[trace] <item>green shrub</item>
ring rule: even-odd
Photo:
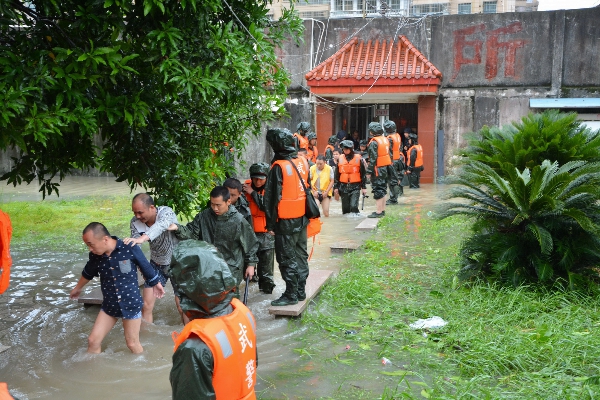
[[[457,185],[448,191],[444,197],[462,200],[443,204],[440,208],[439,218],[460,214],[476,219],[470,235],[464,242],[461,248],[463,267],[459,275],[463,279],[478,275],[486,275],[507,280],[517,285],[527,281],[537,281],[550,283],[565,279],[571,288],[585,282],[581,275],[600,263],[600,139],[598,133],[580,127],[573,114],[559,114],[555,112],[546,112],[539,115],[530,115],[517,124],[499,129],[483,128],[478,139],[473,135],[463,153],[465,161],[455,176],[449,177],[449,182]]]

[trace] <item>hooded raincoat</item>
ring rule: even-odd
[[[232,204],[227,211],[222,215],[217,216],[212,209],[206,209],[196,215],[193,221],[184,226],[179,224],[176,233],[176,237],[181,240],[193,239],[202,240],[214,245],[219,251],[231,269],[238,285],[242,280],[246,266],[255,267],[258,260],[257,255],[258,243],[252,227],[236,209]]]

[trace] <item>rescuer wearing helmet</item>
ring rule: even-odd
[[[283,306],[296,304],[306,299],[305,287],[308,276],[307,229],[310,220],[305,216],[306,198],[304,187],[309,187],[308,182],[309,167],[305,159],[298,157],[294,142],[294,138],[289,130],[282,128],[274,128],[267,131],[266,138],[275,153],[268,176],[264,196],[264,204],[266,219],[266,230],[275,232],[275,253],[282,277],[286,285],[285,291],[281,297],[270,304],[274,306]]]
[[[397,178],[397,180],[391,179],[389,187],[390,195],[386,204],[398,204],[398,197],[403,195],[403,189],[401,182],[405,169],[405,157],[402,151],[402,139],[400,135],[396,130],[396,125],[394,121],[386,120],[383,126],[389,140],[392,151],[392,167]]]
[[[307,159],[314,164],[316,163],[318,154],[317,143],[317,136],[315,132],[309,132],[306,137],[307,137],[309,144],[308,142],[307,155]]]
[[[308,131],[309,133],[310,128],[310,124],[307,122],[300,122],[297,126],[297,132],[293,134],[295,141],[295,145],[296,149],[305,148],[308,152],[309,142],[307,136]]]
[[[333,153],[334,149],[338,146],[339,141],[336,135],[332,135],[328,140],[328,144],[325,148],[325,159],[327,162],[332,159],[333,159]]]
[[[423,165],[423,153],[422,146],[418,144],[418,136],[412,132],[409,136],[409,142],[411,146],[408,150],[407,155],[408,153],[407,170],[410,184],[409,188],[414,189],[420,188],[420,173],[424,170]]]
[[[249,309],[235,297],[236,279],[221,254],[214,246],[202,241],[187,240],[182,242],[174,249],[171,267],[171,278],[180,289],[181,307],[186,316],[190,320],[179,334],[172,334],[175,344],[172,358],[173,364],[170,374],[173,400],[202,399],[255,399],[254,389],[256,378],[257,357],[255,320]]]
[[[367,169],[367,177],[371,182],[372,192],[378,209],[367,217],[372,218],[382,218],[385,214],[385,197],[387,193],[387,187],[391,178],[388,167],[392,165],[392,160],[389,140],[383,134],[383,129],[380,124],[376,122],[369,123],[369,133],[372,137],[367,148],[369,159]]]
[[[338,164],[334,176],[334,194],[341,197],[343,214],[352,213],[359,213],[359,201],[361,190],[364,196],[366,193],[366,173],[365,164],[362,162],[360,154],[354,152],[354,143],[350,140],[345,140],[341,142],[343,154],[339,155]]]
[[[273,278],[275,246],[274,232],[266,230],[266,221],[263,197],[264,193],[267,176],[270,168],[268,164],[264,163],[256,163],[251,165],[249,170],[251,179],[245,181],[243,188],[251,213],[254,231],[259,244],[259,248],[257,252],[258,259],[256,275],[258,278],[259,290],[266,294],[271,294],[275,285]]]

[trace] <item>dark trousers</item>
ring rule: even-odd
[[[286,285],[285,296],[291,299],[297,299],[298,293],[305,294],[305,287],[309,272],[308,266],[307,237],[306,226],[301,232],[292,234],[275,234],[275,249],[276,257],[282,277]]]
[[[342,205],[342,214],[353,213],[359,213],[360,186],[359,182],[358,183],[344,184],[340,185],[339,191],[341,199]]]
[[[408,176],[409,176],[410,188],[420,188],[420,179],[421,169],[419,168],[414,168]]]
[[[272,249],[268,249],[258,250],[257,255],[259,260],[257,265],[257,269],[256,273],[258,277],[259,281],[259,289],[269,292],[276,286],[273,279],[274,263],[275,249],[271,248]]]

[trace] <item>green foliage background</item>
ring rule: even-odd
[[[549,283],[565,282],[571,288],[580,287],[589,281],[584,277],[598,276],[593,270],[600,262],[600,132],[593,132],[580,125],[575,114],[561,114],[556,111],[547,111],[541,114],[531,114],[518,123],[500,128],[485,128],[469,137],[467,146],[462,152],[463,162],[457,173],[447,181],[456,185],[447,192],[445,198],[460,200],[442,204],[439,209],[441,218],[456,215],[466,215],[475,221],[461,248],[463,267],[460,275],[464,280],[477,275],[493,276],[519,285],[527,281],[537,281]]]
[[[282,113],[289,77],[276,58],[275,51],[287,38],[298,38],[303,26],[292,10],[286,10],[279,21],[273,22],[267,17],[269,1],[237,0],[148,0],[144,1],[94,0],[84,2],[71,0],[36,0],[32,1],[0,0],[0,150],[18,146],[20,153],[11,171],[0,178],[14,184],[38,180],[44,195],[58,192],[56,178],[62,179],[72,168],[84,170],[95,167],[115,174],[119,180],[151,189],[159,202],[188,215],[217,179],[221,179],[232,167],[232,148],[243,150],[248,134],[258,134],[262,122],[271,120]]]

